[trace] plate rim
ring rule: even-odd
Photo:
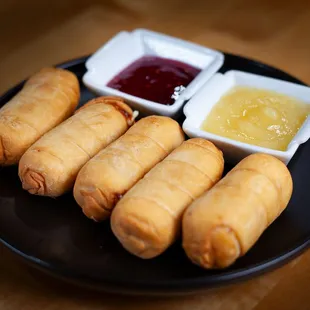
[[[247,267],[237,269],[220,274],[208,276],[204,275],[195,278],[191,278],[184,280],[152,280],[151,283],[144,280],[130,279],[119,279],[114,281],[109,278],[105,278],[104,282],[84,275],[79,275],[73,270],[67,270],[62,267],[56,267],[45,261],[27,254],[8,242],[0,234],[0,242],[7,248],[16,255],[21,258],[32,266],[68,282],[72,282],[81,286],[86,286],[92,289],[97,289],[107,291],[112,293],[135,294],[152,295],[183,294],[191,290],[195,292],[212,288],[234,284],[266,273],[282,266],[310,248],[310,234],[288,250],[267,259],[259,263],[253,264]],[[254,59],[235,54],[224,52],[225,57],[231,57],[243,62],[245,61],[254,66],[260,67],[267,71],[280,75],[298,84],[307,85],[307,84],[282,70]],[[74,66],[85,64],[86,60],[92,55],[86,55],[84,56],[68,60],[56,65],[54,67],[69,69]],[[26,78],[3,93],[0,97],[0,103],[7,101],[13,94],[20,90],[26,80]]]

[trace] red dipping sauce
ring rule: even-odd
[[[178,95],[198,74],[201,70],[185,63],[169,59],[153,56],[144,56],[131,64],[123,70],[108,83],[107,86],[131,95],[166,105],[172,105],[175,101]]]

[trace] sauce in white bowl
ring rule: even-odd
[[[202,85],[214,75],[224,63],[224,56],[221,52],[186,41],[166,35],[143,29],[138,29],[131,32],[123,31],[119,33],[97,51],[87,60],[86,65],[87,71],[83,78],[84,84],[91,90],[99,95],[104,95],[119,96],[128,102],[132,108],[137,110],[144,115],[157,114],[175,118],[181,113],[184,103],[188,100],[199,90]],[[196,68],[200,71],[181,92],[176,91],[176,99],[172,105],[161,104],[152,100],[146,99],[130,93],[109,86],[109,82],[129,66],[140,59],[149,56],[162,58],[173,61],[180,62],[192,67]]]
[[[183,128],[189,137],[202,137],[210,140],[223,150],[226,160],[232,163],[236,163],[251,153],[263,152],[275,156],[287,164],[301,144],[308,140],[310,136],[310,122],[308,116],[310,109],[310,88],[292,83],[238,71],[230,71],[223,74],[217,74],[205,84],[195,96],[185,105],[184,110],[186,117]]]

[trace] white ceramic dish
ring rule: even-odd
[[[132,108],[136,109],[144,114],[157,114],[175,117],[180,112],[185,101],[191,98],[204,83],[213,76],[223,64],[224,60],[224,55],[220,52],[203,47],[196,44],[158,33],[142,29],[138,29],[132,32],[128,32],[124,31],[119,33],[97,51],[86,63],[87,71],[83,78],[84,84],[94,92],[100,95],[112,95],[121,97],[131,104]],[[106,86],[108,82],[127,66],[136,60],[146,55],[153,55],[176,60],[192,65],[202,70],[180,95],[173,105],[169,106],[157,103],[134,96],[125,93]]]
[[[233,87],[239,85],[260,88],[275,91],[287,95],[292,96],[303,101],[310,105],[310,87],[303,86],[271,78],[243,72],[239,71],[229,71],[224,74],[216,73],[199,91],[196,95],[191,98],[184,108],[184,113],[186,118],[183,124],[183,129],[189,137],[201,137],[214,142],[224,153],[225,158],[228,162],[235,163],[252,153],[263,152],[274,156],[278,158],[286,164],[287,164],[293,156],[300,145],[308,140],[310,136],[310,118],[308,117],[294,138],[293,138],[286,151],[279,151],[236,141],[228,138],[223,137],[201,130],[200,127],[212,108],[219,100],[221,96]]]

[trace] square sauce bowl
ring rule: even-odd
[[[305,143],[310,138],[310,123],[309,114],[305,121],[291,141],[285,151],[276,150],[241,142],[202,130],[201,127],[204,121],[214,107],[223,95],[236,86],[241,86],[248,87],[270,91],[273,91],[282,95],[287,95],[310,105],[310,87],[300,85],[276,79],[239,71],[232,70],[225,73],[226,74],[217,73],[192,97],[184,107],[184,113],[186,118],[183,124],[183,129],[189,137],[199,137],[207,139],[213,142],[223,151],[226,161],[234,164],[252,153],[263,153],[275,156],[287,165],[301,144]]]
[[[83,77],[83,82],[90,90],[99,95],[108,95],[121,97],[129,103],[132,108],[137,110],[144,115],[156,114],[168,116],[174,118],[178,116],[182,111],[183,104],[188,100],[214,75],[223,64],[224,60],[223,53],[192,43],[166,35],[143,29],[137,29],[131,32],[124,31],[119,33],[104,45],[87,60],[86,65],[87,71]],[[199,74],[195,77],[179,95],[171,105],[166,105],[134,96],[108,86],[107,85],[111,80],[131,64],[144,56],[156,56],[185,63],[201,70]]]

